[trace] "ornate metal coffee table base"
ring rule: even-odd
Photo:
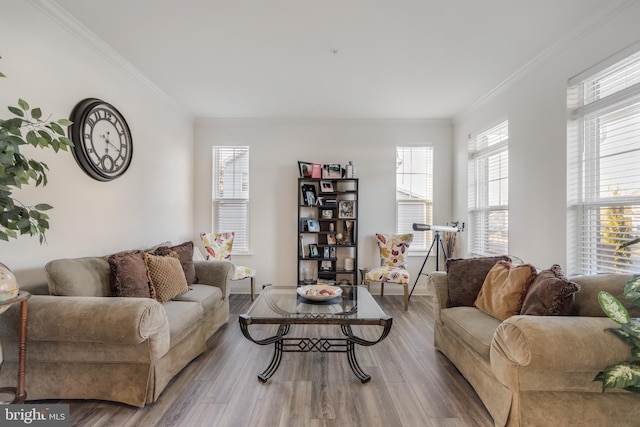
[[[354,335],[350,324],[339,324],[345,338],[304,338],[286,337],[290,330],[291,324],[279,324],[277,335],[261,340],[256,340],[250,334],[248,326],[252,324],[252,320],[250,316],[243,314],[239,319],[241,331],[246,338],[259,345],[267,345],[274,344],[274,352],[268,367],[257,376],[260,381],[265,382],[276,372],[281,362],[283,353],[296,352],[347,353],[348,362],[354,374],[364,383],[368,382],[372,377],[363,371],[356,357],[355,348],[356,344],[363,346],[372,346],[386,338],[392,326],[392,318],[387,316],[380,319],[379,324],[383,329],[379,338],[375,341],[369,341]]]

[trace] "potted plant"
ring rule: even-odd
[[[49,204],[41,203],[29,207],[13,197],[13,192],[23,186],[32,184],[46,186],[47,180],[48,164],[27,157],[19,151],[23,145],[52,149],[56,152],[64,150],[73,145],[70,139],[66,137],[64,128],[72,124],[68,119],[52,120],[44,115],[40,108],[30,106],[24,99],[19,99],[17,105],[7,107],[12,117],[5,119],[0,118],[0,240],[8,240],[23,235],[38,236],[41,244],[45,241],[45,233],[49,228],[49,216],[44,212],[53,208]],[[1,71],[0,77],[6,77]]]
[[[631,318],[628,311],[617,298],[602,290],[598,296],[599,302],[606,315],[612,320],[620,325],[620,327],[606,329],[612,333],[630,346],[631,352],[630,360],[622,362],[609,366],[603,371],[597,374],[593,381],[601,381],[603,385],[603,393],[606,389],[615,388],[621,388],[633,392],[640,393],[640,318]],[[633,305],[640,306],[640,275],[635,275],[626,283],[623,295],[625,299],[630,300]]]

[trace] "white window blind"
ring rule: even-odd
[[[431,242],[431,231],[416,231],[412,230],[413,223],[426,224],[432,224],[433,212],[433,147],[396,147],[396,232],[399,234],[414,233],[414,239],[410,249],[414,251],[424,251],[428,249],[427,244]]]
[[[574,274],[588,274],[606,272],[638,272],[640,268],[640,244],[626,247],[620,247],[640,236],[640,52],[637,45],[633,53],[625,52],[622,58],[618,55],[570,80],[568,92],[568,102],[571,118],[568,128],[568,247],[569,273]]]
[[[249,147],[233,146],[216,146],[213,150],[213,180],[212,184],[213,214],[213,231],[218,232],[235,232],[233,247],[233,253],[245,253],[249,251],[248,211],[249,201]]]
[[[468,192],[469,221],[468,225],[469,245],[468,250],[471,255],[484,256],[502,255],[508,253],[508,121],[505,121],[483,132],[471,136],[469,140],[468,182]]]

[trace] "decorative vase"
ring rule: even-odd
[[[17,296],[19,291],[19,288],[17,280],[14,274],[4,264],[0,263],[0,303],[11,299]],[[9,306],[0,307],[0,314],[7,310]]]

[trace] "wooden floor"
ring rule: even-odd
[[[174,378],[157,401],[143,408],[102,401],[50,401],[70,404],[71,426],[205,426],[209,427],[246,426],[407,426],[426,427],[493,426],[492,419],[471,387],[445,357],[433,348],[433,323],[430,298],[426,296],[412,296],[408,313],[402,310],[402,296],[374,296],[387,314],[393,316],[393,327],[387,339],[373,347],[357,347],[357,355],[363,370],[372,376],[370,383],[362,384],[351,371],[345,353],[285,353],[278,372],[266,383],[259,382],[256,375],[269,365],[273,347],[256,345],[243,337],[238,327],[238,315],[248,310],[251,301],[247,295],[231,295],[231,320],[210,339],[207,351],[196,359]],[[354,332],[370,340],[379,334],[379,327],[354,327]],[[254,336],[267,336],[275,330],[269,325],[254,325]],[[294,326],[289,336],[301,336],[296,328],[321,328],[317,326]],[[329,336],[324,325],[322,336]]]

